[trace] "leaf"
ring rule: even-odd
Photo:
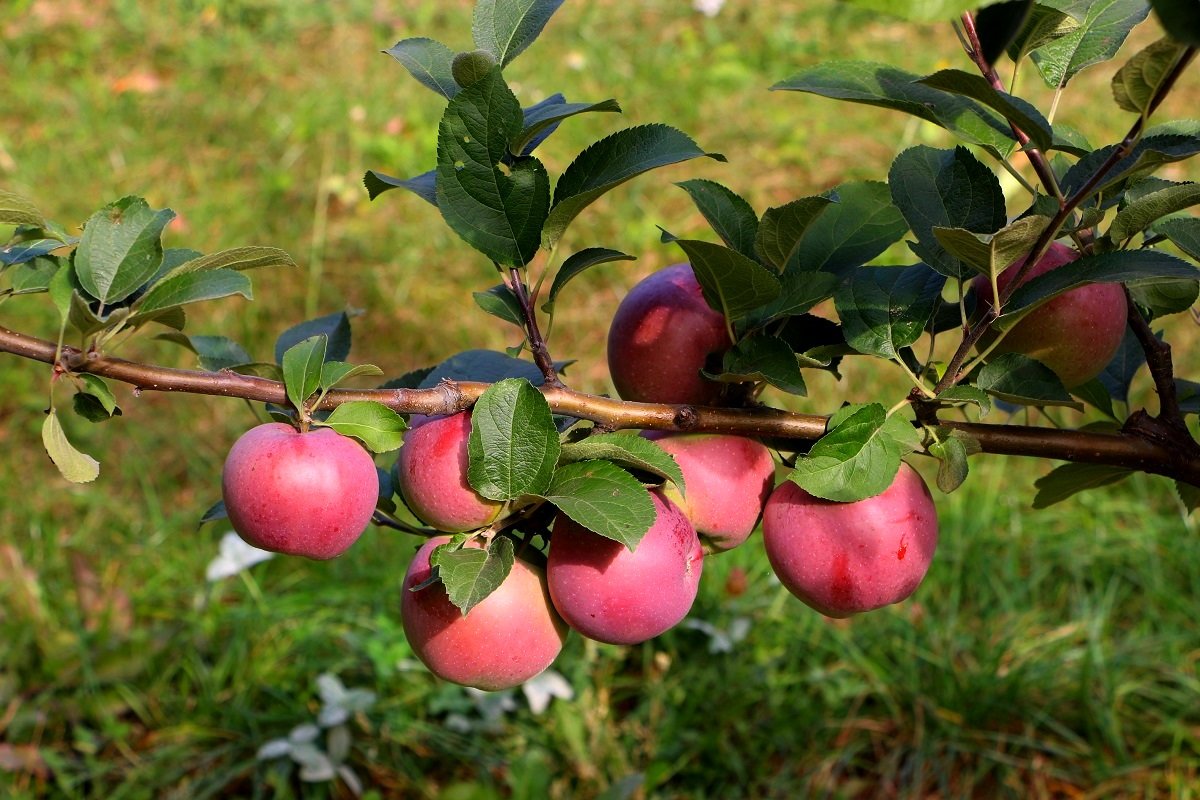
[[[1030,137],[1031,143],[1039,150],[1049,150],[1053,140],[1053,133],[1050,124],[1037,108],[1021,98],[996,90],[983,76],[954,69],[944,69],[920,79],[920,83],[947,92],[976,100],[995,111]]]
[[[1145,352],[1131,327],[1127,325],[1124,335],[1116,353],[1097,378],[1107,391],[1111,398],[1127,405],[1129,401],[1129,391],[1134,376],[1146,362]]]
[[[962,146],[951,150],[939,150],[925,146],[917,146],[904,151],[894,160],[889,173],[889,185],[893,200],[907,221],[918,241],[912,248],[929,266],[949,277],[961,278],[969,276],[960,260],[949,253],[937,239],[932,228],[959,228],[975,233],[990,234],[1000,230],[1006,223],[1006,208],[1003,194],[997,177]]]
[[[886,267],[864,267],[856,270],[834,295],[835,305],[847,342],[859,352],[891,359],[898,357],[901,349],[913,343],[921,336],[939,300],[946,278],[923,263],[906,268]]]
[[[471,416],[471,430],[468,442],[469,459],[468,480],[474,489],[486,498],[497,500],[513,499],[528,494],[539,494],[549,486],[560,451],[559,436],[546,400],[526,379],[504,379],[490,386],[475,404]]]
[[[469,87],[485,77],[490,70],[496,65],[496,59],[488,52],[480,49],[456,54],[451,64],[452,76],[460,87]]]
[[[587,460],[563,465],[556,470],[551,484],[542,496],[573,521],[598,534],[614,540],[633,551],[654,522],[656,515],[650,494],[640,482],[627,472],[609,461],[599,460]]]
[[[533,156],[511,158],[507,144],[521,133],[523,122],[521,107],[501,75],[499,67],[494,67],[486,76],[458,93],[449,103],[439,125],[436,187],[437,205],[448,225],[465,241],[498,264],[521,267],[529,262],[537,251],[550,202],[550,180],[544,166]]]
[[[290,347],[283,355],[281,362],[286,392],[290,402],[297,411],[303,411],[305,402],[319,389],[322,367],[326,354],[328,339],[323,333],[306,339]]]
[[[18,295],[42,292],[48,290],[51,282],[60,269],[59,261],[55,258],[41,257],[18,265],[9,273],[12,293]]]
[[[1033,50],[1031,56],[1048,87],[1065,86],[1073,76],[1087,67],[1110,59],[1115,55],[1133,27],[1147,16],[1150,8],[1144,0],[1094,0],[1085,4],[1069,6],[1066,10],[1072,11],[1078,8],[1083,14],[1078,26],[1066,34]]]
[[[952,435],[942,440],[935,442],[929,446],[929,452],[939,460],[939,465],[936,477],[936,484],[942,492],[949,494],[962,485],[969,473],[968,454],[968,444],[961,438]]]
[[[909,227],[901,212],[894,204],[887,184],[880,181],[845,182],[830,191],[838,201],[827,206],[806,228],[798,244],[793,261],[800,269],[812,271],[820,270],[840,275],[877,257],[907,232]],[[785,275],[785,296],[787,279]]]
[[[937,401],[951,404],[972,403],[978,406],[980,411],[980,417],[986,416],[992,408],[992,401],[986,393],[977,387],[963,384],[959,384],[948,388],[936,397]]]
[[[368,364],[356,365],[338,361],[325,361],[322,365],[319,387],[321,391],[327,391],[353,378],[363,376],[380,376],[385,373],[377,366]]]
[[[284,352],[302,340],[318,335],[326,335],[328,342],[325,354],[325,359],[344,361],[348,357],[352,342],[349,318],[345,312],[338,312],[303,322],[288,329],[279,336],[275,344],[275,361],[281,363]]]
[[[852,502],[880,494],[892,484],[901,462],[900,445],[884,430],[888,415],[882,405],[876,403],[862,406],[848,406],[832,418],[825,434],[814,443],[808,455],[799,459],[789,479],[814,496],[840,502]]]
[[[704,156],[723,162],[724,156],[702,151],[692,139],[680,131],[662,124],[651,124],[624,129],[594,143],[577,156],[562,174],[556,186],[552,206],[542,232],[543,243],[548,247],[557,242],[571,222],[586,206],[617,186],[647,171]]]
[[[787,343],[778,337],[762,334],[755,334],[740,341],[724,353],[722,360],[722,373],[717,375],[704,373],[707,377],[724,382],[766,382],[788,393],[806,397],[807,390],[795,353]]]
[[[1034,3],[1031,13],[1025,25],[1007,48],[1008,55],[1015,62],[1019,62],[1033,50],[1066,35],[1079,26],[1078,22],[1069,15],[1053,7],[1039,3]]]
[[[1190,310],[1200,296],[1200,283],[1196,280],[1176,280],[1139,286],[1130,287],[1130,293],[1137,305],[1146,310],[1148,319],[1152,320],[1161,317]]]
[[[436,193],[436,176],[438,172],[434,169],[410,179],[399,179],[374,170],[369,170],[364,174],[363,183],[368,192],[369,199],[373,200],[381,194],[394,188],[403,188],[409,190],[436,208],[438,203]]]
[[[1118,419],[1113,406],[1112,399],[1108,389],[1098,379],[1094,378],[1082,384],[1071,388],[1072,394],[1088,404],[1096,408],[1112,419]]]
[[[1177,40],[1192,46],[1200,46],[1200,19],[1197,15],[1195,5],[1192,0],[1150,0],[1150,3],[1164,30]]]
[[[279,248],[259,246],[246,246],[224,250],[185,261],[164,275],[162,279],[168,279],[183,274],[215,270],[231,270],[238,271],[274,267],[296,267],[295,262],[287,252]]]
[[[766,267],[734,250],[710,242],[678,239],[675,243],[683,249],[691,264],[693,272],[702,290],[705,301],[729,320],[737,320],[775,298],[780,294],[780,280]]]
[[[704,218],[728,247],[752,259],[757,257],[755,242],[759,221],[754,209],[739,195],[715,181],[695,179],[675,184],[687,192]]]
[[[622,433],[594,434],[577,442],[563,444],[559,460],[560,465],[592,460],[611,461],[628,468],[642,470],[671,481],[685,494],[686,488],[683,473],[673,457],[652,441],[637,435]]]
[[[209,522],[215,521],[227,518],[227,510],[223,500],[218,501],[205,512],[197,523],[197,527],[201,526]]]
[[[943,127],[967,143],[981,146],[994,156],[1001,157],[1014,147],[1015,139],[1006,122],[998,115],[973,100],[918,83],[920,76],[878,62],[834,60],[808,67],[790,78],[771,87],[775,90],[807,92],[826,97],[901,111]]]
[[[983,275],[989,276],[1000,272],[1020,258],[1028,254],[1051,220],[1044,216],[1034,215],[1020,218],[993,234],[976,233],[960,228],[933,227],[933,232],[939,243],[950,254]]]
[[[77,450],[68,440],[54,409],[51,409],[47,414],[42,427],[42,440],[49,457],[66,480],[75,483],[87,483],[95,480],[99,475],[99,463],[91,457]]]
[[[473,349],[456,354],[438,364],[421,380],[419,388],[432,388],[444,380],[495,383],[507,378],[524,378],[534,385],[539,385],[544,381],[544,377],[536,365],[531,362],[511,357],[499,352],[481,349]]]
[[[758,227],[753,248],[766,262],[782,272],[795,269],[809,271],[810,267],[795,258],[804,235],[828,207],[836,204],[836,198],[828,196],[814,196],[797,199],[782,206],[767,209]]]
[[[568,282],[588,268],[601,264],[616,261],[635,261],[636,257],[613,249],[598,247],[591,247],[575,252],[563,262],[556,273],[551,285],[547,301],[542,307],[543,312],[551,313],[555,302],[559,293]]]
[[[1190,158],[1200,153],[1200,126],[1190,122],[1196,129],[1185,132],[1157,132],[1153,129],[1140,139],[1129,155],[1119,160],[1095,186],[1095,193],[1110,191],[1121,183],[1151,171],[1162,165]],[[1069,195],[1081,190],[1092,178],[1097,171],[1120,146],[1115,144],[1106,146],[1083,157],[1064,174],[1060,182],[1064,194]]]
[[[240,272],[223,268],[209,271],[176,273],[157,282],[131,306],[134,313],[130,318],[131,323],[149,317],[165,310],[189,304],[236,295],[249,299],[253,297],[250,279]]]
[[[1157,230],[1165,236],[1177,247],[1191,258],[1200,261],[1200,219],[1192,218],[1180,218],[1166,221],[1157,226]]]
[[[478,0],[474,9],[472,29],[475,45],[493,55],[502,67],[506,65],[527,48],[540,34],[551,17],[562,4],[563,0]]]
[[[508,536],[500,535],[493,538],[486,549],[474,547],[454,547],[448,543],[435,548],[430,558],[431,566],[436,567],[440,578],[450,600],[465,616],[476,605],[501,586],[516,560],[512,541]]]
[[[394,410],[376,401],[350,401],[338,405],[320,425],[331,428],[341,435],[354,437],[363,443],[371,452],[378,453],[390,452],[399,449],[403,441],[403,434],[407,427],[402,417]]]
[[[1176,378],[1175,382],[1177,398],[1181,412],[1185,414],[1200,414],[1200,383],[1184,379]]]
[[[250,363],[254,359],[242,346],[228,337],[199,335],[189,336],[180,332],[169,332],[158,336],[157,338],[176,343],[196,353],[201,367],[206,370],[216,371]]]
[[[1188,513],[1194,513],[1200,506],[1200,488],[1177,480],[1174,483],[1177,494],[1181,502]]]
[[[500,284],[482,292],[473,292],[472,295],[477,305],[488,314],[515,325],[523,330],[525,322],[523,310],[519,302],[507,285]]]
[[[1027,356],[1016,353],[1004,353],[991,358],[979,372],[975,380],[975,386],[991,395],[1007,402],[1023,405],[1082,407],[1071,396],[1055,373],[1043,364]]]
[[[1028,22],[1035,5],[1034,0],[1010,0],[981,8],[975,16],[975,25],[981,45],[981,54],[988,65],[994,66],[1000,57],[1021,33]]]
[[[533,106],[523,109],[523,128],[519,136],[509,144],[510,152],[517,155],[528,155],[557,128],[562,121],[572,116],[594,112],[607,112],[620,113],[621,108],[615,100],[610,99],[594,103],[567,103],[561,94],[556,94]]]
[[[758,309],[749,319],[748,326],[759,325],[768,320],[777,318],[804,314],[820,303],[832,297],[844,278],[834,273],[805,271],[798,269],[792,269],[780,276],[781,289],[778,297],[774,300]]]
[[[107,416],[112,416],[120,413],[115,396],[111,389],[102,378],[91,374],[84,373],[77,376],[83,384],[80,388],[80,392],[96,399]]]
[[[0,265],[9,266],[25,263],[46,255],[57,249],[64,247],[63,243],[55,239],[31,239],[0,247]]]
[[[86,224],[74,257],[75,270],[80,284],[87,293],[104,304],[114,303],[126,298],[154,276],[163,258],[161,235],[166,226],[176,215],[171,209],[152,210],[143,198],[130,196],[112,203],[94,214]]]
[[[1043,509],[1083,491],[1117,483],[1134,472],[1126,467],[1099,464],[1077,463],[1069,463],[1057,467],[1034,482],[1037,492],[1033,502],[1033,509]]]
[[[0,188],[0,224],[17,226],[24,225],[43,227],[46,223],[40,211],[33,202],[18,194]]]
[[[401,40],[384,52],[397,60],[423,85],[450,100],[458,93],[459,88],[452,75],[451,67],[454,56],[454,52],[440,42],[427,38],[420,37]]]
[[[1105,233],[1113,242],[1120,242],[1128,239],[1150,227],[1155,221],[1169,214],[1200,204],[1200,183],[1179,183],[1147,194],[1130,203],[1120,210]]]
[[[1164,37],[1135,54],[1117,71],[1112,80],[1112,88],[1114,99],[1120,108],[1145,117],[1149,116],[1155,98],[1171,71],[1185,51],[1185,45]]]

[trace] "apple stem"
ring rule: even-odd
[[[372,522],[378,526],[428,538],[443,535],[441,531],[411,525],[376,508],[372,517]]]

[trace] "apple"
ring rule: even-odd
[[[380,488],[372,456],[358,443],[325,427],[303,433],[284,423],[267,423],[250,429],[236,441],[225,460],[222,476],[223,498],[228,517],[235,531],[248,543],[261,549],[325,560],[341,555],[357,540],[371,521]]]
[[[707,552],[726,551],[743,543],[753,531],[774,485],[775,464],[770,452],[761,442],[749,438],[718,434],[676,434],[654,431],[642,433],[674,458],[683,474],[686,492],[682,497],[674,484],[665,484],[663,493],[683,510],[695,528]]]
[[[1036,359],[1054,371],[1068,388],[1079,386],[1098,375],[1113,358],[1123,339],[1127,322],[1127,306],[1124,291],[1119,283],[1099,283],[1080,286],[1053,298],[1032,311],[1011,328],[993,352],[1017,352]],[[1076,260],[1079,256],[1078,251],[1059,243],[1053,243],[1045,254],[1026,274],[1021,283]],[[990,282],[984,275],[974,279],[974,288],[981,304],[989,308],[994,300]],[[999,291],[1004,292],[1027,259],[1020,259],[997,276]],[[979,343],[984,349],[996,338],[990,331]]]
[[[921,583],[933,558],[939,536],[935,507],[925,482],[913,468],[903,463],[892,484],[882,494],[856,502],[842,503],[814,497],[791,481],[782,483],[770,496],[763,513],[763,540],[770,564],[783,585],[801,600],[827,616],[841,618],[905,600]]]
[[[700,373],[710,353],[722,353],[731,347],[724,316],[706,303],[689,263],[680,263],[657,271],[635,285],[620,303],[611,323],[607,344],[608,365],[617,394],[625,400],[662,403],[708,405],[717,404],[722,392],[722,384],[703,378]]]
[[[569,630],[550,603],[543,569],[518,556],[503,583],[464,615],[450,600],[444,586],[440,582],[412,591],[430,578],[432,550],[451,539],[445,535],[426,540],[410,563],[402,584],[401,615],[405,634],[416,655],[435,675],[455,683],[489,691],[515,687],[544,671],[559,654]],[[467,547],[482,546],[472,540]]]
[[[404,501],[417,517],[436,529],[453,532],[475,530],[494,522],[504,503],[483,497],[468,484],[467,475],[469,461],[468,440],[471,430],[470,413],[461,412],[453,415],[426,419],[417,427],[407,431],[396,463],[395,476]]]
[[[704,553],[696,533],[684,512],[656,491],[650,492],[657,518],[633,551],[622,544],[587,529],[560,513],[553,526],[546,578],[553,604],[570,627],[593,640],[614,644],[634,644],[653,638],[674,626],[686,616],[695,599],[702,570]]]

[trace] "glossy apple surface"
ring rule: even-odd
[[[707,405],[716,404],[721,396],[722,384],[703,378],[700,373],[709,354],[728,350],[730,343],[723,315],[706,304],[690,264],[682,263],[659,270],[636,284],[620,303],[611,323],[607,344],[608,365],[617,393],[625,400],[648,402]]]
[[[553,603],[568,625],[590,639],[613,644],[634,644],[657,636],[684,619],[696,597],[703,564],[703,551],[696,532],[682,511],[657,492],[651,492],[657,518],[634,551],[615,541],[595,533],[560,514],[554,523],[546,576]]]
[[[501,502],[482,497],[468,484],[467,471],[469,462],[468,443],[471,427],[469,412],[463,412],[449,416],[425,419],[419,426],[406,432],[403,445],[400,450],[394,474],[406,504],[424,522],[436,529],[454,532],[475,530],[494,521],[502,506]]]
[[[1035,358],[1053,370],[1068,388],[1083,384],[1103,371],[1118,350],[1126,330],[1127,306],[1123,288],[1114,282],[1080,286],[1053,298],[1032,311],[1008,332],[993,353],[1016,352]],[[1076,260],[1079,255],[1073,248],[1054,242],[1043,257],[1023,277],[1021,283]],[[993,300],[990,282],[981,275],[973,281],[979,300],[985,306],[990,306]],[[1024,258],[1004,270],[996,279],[1001,293],[1011,284]],[[980,346],[986,346],[995,336],[984,336]]]
[[[340,555],[357,540],[370,522],[378,497],[379,485],[375,465],[369,453],[355,441],[324,427],[303,434],[284,423],[267,423],[247,431],[235,442],[225,461],[222,477],[223,498],[231,525],[247,543],[266,550],[324,560]]]
[[[752,534],[774,485],[775,463],[769,450],[760,442],[744,437],[716,434],[671,434],[649,431],[642,434],[674,457],[683,474],[686,491],[682,497],[673,484],[665,484],[663,493],[683,510],[695,528],[707,552],[726,551],[741,544]]]
[[[520,558],[515,560],[511,572],[500,586],[465,615],[451,603],[443,585],[439,583],[414,591],[410,590],[430,578],[430,558],[434,549],[451,537],[436,537],[423,544],[409,565],[402,587],[401,616],[407,639],[422,662],[436,675],[452,682],[489,691],[518,686],[546,669],[560,653],[568,629],[551,604],[542,569]]]
[[[856,502],[841,503],[814,497],[790,481],[782,483],[769,498],[763,516],[763,542],[773,570],[785,587],[807,604],[829,617],[845,617],[902,601],[914,591],[926,575],[938,542],[938,525],[933,500],[920,474],[904,463],[891,486],[880,495]]]

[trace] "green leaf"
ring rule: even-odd
[[[1049,217],[1035,215],[1020,218],[993,234],[972,232],[961,228],[933,227],[933,233],[942,247],[961,262],[986,276],[998,274],[1018,259],[1028,254],[1039,237],[1051,221]]]
[[[1200,219],[1192,218],[1182,218],[1165,221],[1155,228],[1169,239],[1172,243],[1192,259],[1200,261]]]
[[[193,303],[239,295],[247,299],[253,299],[250,279],[245,275],[232,269],[215,269],[210,271],[176,273],[157,282],[132,305],[133,315],[130,319],[131,323],[141,318],[147,318],[165,310]]]
[[[992,408],[992,401],[986,393],[977,387],[963,384],[958,384],[947,389],[937,396],[937,401],[952,404],[971,403],[977,405],[980,410],[980,417],[986,416]]]
[[[991,395],[1007,402],[1023,405],[1044,406],[1065,406],[1080,409],[1081,405],[1073,399],[1056,374],[1042,363],[1022,354],[1014,353],[1005,353],[991,358],[979,372],[975,381],[976,387]]]
[[[780,276],[781,289],[778,297],[760,308],[750,316],[748,326],[760,325],[767,320],[804,314],[820,303],[832,297],[844,278],[829,272],[814,272],[792,269]]]
[[[551,17],[562,4],[563,0],[478,0],[474,11],[472,29],[475,45],[492,54],[502,66],[506,65],[529,46],[540,34]]]
[[[1147,194],[1132,202],[1118,212],[1106,234],[1113,242],[1121,242],[1145,230],[1158,219],[1200,203],[1200,183],[1181,183]]]
[[[981,8],[975,15],[975,25],[980,43],[980,53],[988,65],[994,66],[1000,57],[1021,33],[1028,23],[1035,5],[1033,0],[1010,0]]]
[[[103,379],[95,375],[84,373],[78,376],[82,384],[79,391],[83,394],[94,398],[108,417],[119,414],[120,410],[117,404],[115,395]]]
[[[74,268],[71,262],[67,261],[65,265],[56,271],[50,280],[47,289],[49,296],[59,312],[61,325],[65,327],[69,320],[72,307],[76,296]]]
[[[369,199],[373,200],[381,194],[394,188],[402,188],[407,189],[435,207],[437,207],[436,184],[436,168],[410,179],[399,179],[374,170],[369,170],[364,174],[363,183],[368,192]]]
[[[462,90],[449,103],[439,125],[436,187],[437,205],[448,225],[464,240],[492,260],[505,266],[524,266],[537,252],[550,201],[550,180],[542,163],[530,156],[514,158],[508,153],[508,143],[520,135],[523,124],[522,110],[497,67],[473,85]]]
[[[1015,139],[1007,124],[999,115],[970,99],[921,84],[919,76],[882,63],[861,61],[828,61],[802,70],[792,77],[771,87],[775,90],[807,92],[826,97],[901,111],[943,127],[967,143],[983,146],[990,154],[1000,157],[1009,152],[1015,144]]]
[[[808,455],[799,459],[789,479],[814,496],[840,502],[852,502],[880,494],[892,484],[901,462],[901,447],[885,430],[887,412],[880,403],[861,406],[849,406],[830,419],[826,433],[813,445]]]
[[[1133,251],[1116,251],[1083,257],[1029,280],[1018,288],[1004,307],[999,324],[1004,327],[1007,321],[1015,321],[1015,315],[1020,315],[1061,293],[1078,286],[1095,283],[1125,283],[1129,285],[1146,285],[1174,279],[1197,280],[1200,276],[1200,269],[1174,256],[1154,249]]]
[[[1095,186],[1095,193],[1110,192],[1120,184],[1152,171],[1165,164],[1188,159],[1200,153],[1200,124],[1188,122],[1195,129],[1184,132],[1156,132],[1157,126],[1140,139],[1129,155],[1119,160]],[[1092,177],[1120,146],[1115,144],[1106,146],[1083,157],[1064,174],[1060,182],[1064,194],[1069,195],[1080,190],[1091,181]]]
[[[731,190],[715,181],[696,179],[675,184],[687,192],[704,218],[728,247],[750,258],[757,258],[755,243],[759,222],[757,215],[748,202]]]
[[[960,260],[947,251],[933,232],[934,227],[959,228],[975,233],[996,233],[1007,222],[1004,196],[996,175],[962,146],[951,150],[940,150],[924,146],[917,146],[904,151],[894,160],[889,173],[889,186],[893,199],[918,240],[912,248],[927,264],[948,277],[960,278],[970,276]]]
[[[310,337],[290,347],[283,355],[281,363],[287,395],[294,408],[298,411],[302,411],[308,398],[316,392],[319,387],[323,364],[326,356],[328,337],[323,334]]]
[[[954,69],[943,69],[919,80],[921,84],[947,92],[976,100],[995,111],[1026,134],[1037,149],[1048,150],[1053,142],[1053,133],[1050,124],[1037,108],[1021,98],[996,90],[983,76]]]
[[[923,263],[906,268],[888,267],[863,267],[853,272],[851,278],[841,285],[834,297],[836,309],[848,343],[859,352],[887,358],[897,358],[900,350],[916,341],[922,334],[939,301],[946,278]]]
[[[724,156],[702,151],[691,138],[676,129],[660,124],[651,124],[624,129],[594,143],[583,151],[564,171],[555,188],[553,203],[542,234],[543,243],[548,247],[556,243],[573,219],[587,206],[604,194],[623,183],[647,171],[704,156],[723,162]]]
[[[363,376],[383,376],[383,371],[377,366],[368,364],[356,365],[338,361],[325,361],[322,365],[319,387],[321,391],[327,391],[353,378]]]
[[[9,266],[25,263],[47,255],[57,249],[64,247],[63,243],[55,239],[31,239],[0,247],[0,265]]]
[[[626,467],[645,471],[671,481],[685,494],[686,488],[683,473],[673,457],[652,441],[635,434],[612,433],[608,434],[594,434],[580,441],[563,445],[559,459],[560,465],[592,460],[610,461]]]
[[[674,242],[685,251],[707,303],[730,320],[737,320],[777,297],[781,288],[779,279],[766,267],[734,250],[710,242],[678,239]]]
[[[941,491],[948,494],[952,492],[960,486],[968,476],[969,470],[967,444],[960,438],[952,436],[929,445],[929,452],[940,461],[936,477],[936,484]]]
[[[223,500],[218,501],[205,512],[197,523],[197,528],[209,522],[215,521],[227,518],[227,510]]]
[[[890,191],[886,183],[879,181],[844,182],[830,192],[838,201],[827,206],[806,228],[795,252],[794,263],[804,270],[821,270],[840,275],[877,257],[907,232],[909,227],[899,209],[893,204]],[[784,295],[788,294],[786,274]]]
[[[496,65],[496,60],[491,54],[484,50],[475,50],[457,54],[452,61],[451,66],[452,75],[458,85],[465,88],[474,84],[486,76],[489,71]]]
[[[1193,0],[1149,0],[1164,30],[1177,40],[1192,46],[1200,46],[1200,20]]]
[[[615,100],[610,99],[594,103],[567,103],[561,94],[556,94],[537,104],[523,110],[523,128],[519,136],[510,143],[510,152],[516,155],[528,155],[567,118],[584,113],[599,112],[621,113],[621,108]]]
[[[99,476],[99,463],[91,457],[77,450],[68,440],[54,409],[51,409],[47,414],[42,427],[42,440],[49,457],[66,480],[75,483],[89,483]]]
[[[1037,492],[1033,502],[1033,509],[1042,509],[1067,499],[1079,492],[1117,483],[1134,472],[1126,467],[1099,464],[1077,463],[1069,463],[1057,467],[1047,474],[1034,482]]]
[[[1078,21],[1062,11],[1039,3],[1035,3],[1026,24],[1007,48],[1008,55],[1015,62],[1019,62],[1033,50],[1058,39],[1076,29],[1079,25]]]
[[[74,257],[75,268],[81,287],[93,297],[107,304],[123,300],[143,285],[157,272],[163,257],[161,235],[166,226],[176,216],[170,209],[152,210],[143,198],[127,197],[107,206],[94,214],[86,224]]]
[[[809,271],[813,268],[795,258],[806,232],[837,199],[829,196],[813,196],[798,199],[781,206],[768,209],[764,214],[755,236],[754,249],[765,261],[781,272],[792,270]]]
[[[752,335],[742,340],[725,352],[722,358],[722,373],[715,375],[705,372],[707,377],[724,382],[766,382],[788,393],[806,397],[807,391],[796,355],[790,346],[780,338],[760,333]]]
[[[1175,382],[1177,398],[1181,412],[1185,414],[1200,414],[1200,383],[1184,379],[1176,378]]]
[[[288,329],[279,336],[275,344],[275,361],[281,363],[284,352],[294,345],[305,339],[319,335],[326,335],[328,342],[325,353],[326,360],[346,360],[350,352],[352,341],[349,317],[344,311],[331,314],[303,322]]]
[[[1200,488],[1177,480],[1174,483],[1177,495],[1189,514],[1195,512],[1200,506]]]
[[[1072,394],[1088,404],[1096,408],[1106,415],[1114,420],[1118,419],[1112,401],[1109,391],[1099,379],[1094,378],[1084,383],[1071,389]]]
[[[246,271],[244,270],[274,267],[296,267],[295,262],[287,252],[279,248],[258,246],[247,246],[228,249],[187,260],[164,275],[162,280],[189,273],[220,270]]]
[[[47,291],[53,278],[60,270],[60,265],[57,259],[52,257],[41,257],[19,264],[9,273],[12,293],[18,295],[35,293]]]
[[[496,383],[507,378],[524,378],[534,385],[540,385],[544,379],[542,374],[534,363],[511,357],[499,352],[481,349],[473,349],[456,354],[436,365],[421,382],[419,388],[432,388],[444,380],[459,381],[474,381],[486,383]]]
[[[472,296],[479,307],[484,311],[489,314],[523,329],[525,323],[523,310],[519,302],[507,285],[500,284],[482,292],[473,292]]]
[[[1130,293],[1136,303],[1147,311],[1149,320],[1189,310],[1200,296],[1200,283],[1196,280],[1176,280],[1139,286],[1130,287]]]
[[[1123,109],[1145,117],[1149,116],[1154,98],[1162,87],[1171,71],[1185,51],[1185,46],[1169,38],[1163,38],[1138,52],[1125,63],[1112,79],[1112,92],[1117,105]]]
[[[556,470],[551,484],[542,496],[573,521],[598,534],[614,540],[633,551],[654,522],[656,514],[650,494],[642,484],[629,473],[609,461],[589,460],[562,465]]]
[[[0,224],[17,226],[22,225],[31,225],[39,227],[43,227],[46,223],[39,209],[31,201],[20,195],[0,188]]]
[[[508,536],[500,535],[493,538],[486,549],[473,547],[455,547],[450,542],[435,548],[430,558],[431,566],[436,567],[441,581],[451,602],[465,615],[476,605],[501,586],[516,560],[512,541]]]
[[[225,336],[197,335],[191,336],[178,332],[168,332],[155,337],[178,344],[192,351],[197,355],[201,367],[206,370],[215,371],[251,363],[254,358],[239,344]]]
[[[613,249],[598,247],[591,247],[577,252],[568,257],[559,268],[552,282],[547,301],[542,307],[543,312],[551,313],[558,294],[569,281],[590,267],[615,261],[635,261],[636,257]]]
[[[1068,33],[1033,50],[1031,55],[1048,87],[1064,86],[1079,72],[1087,67],[1113,58],[1133,27],[1147,16],[1150,8],[1144,0],[1094,0],[1084,4],[1072,4],[1064,9],[1069,13],[1080,12],[1079,25]]]
[[[404,432],[407,427],[402,417],[394,410],[376,401],[350,401],[338,405],[323,422],[316,423],[331,428],[341,435],[354,437],[363,443],[371,452],[378,453],[394,451],[402,445]]]
[[[438,41],[427,38],[420,37],[401,40],[384,52],[397,60],[423,85],[451,100],[460,90],[453,78],[451,66],[455,55],[453,51]]]
[[[1146,362],[1145,352],[1132,328],[1127,325],[1124,335],[1116,353],[1101,373],[1097,376],[1097,380],[1104,386],[1111,398],[1127,405],[1129,401],[1129,392],[1134,376]]]
[[[559,436],[546,400],[528,381],[521,379],[506,379],[493,384],[478,400],[472,411],[470,436],[468,442],[469,458],[468,481],[475,490],[485,497],[496,500],[507,500],[530,494],[539,494],[549,486],[560,451]]]

